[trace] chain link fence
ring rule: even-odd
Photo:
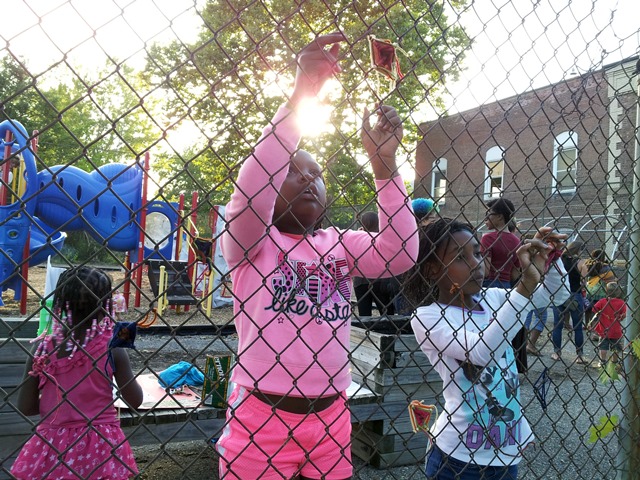
[[[0,105],[3,160],[0,164],[0,478],[217,478],[219,464],[243,478],[347,478],[424,478],[427,447],[435,443],[447,468],[473,458],[479,465],[519,465],[519,478],[633,478],[638,466],[638,229],[638,29],[632,1],[496,2],[488,0],[434,1],[164,1],[22,0],[6,10],[1,32]],[[535,302],[533,316],[521,319],[517,298],[485,290],[473,276],[482,267],[465,259],[466,279],[454,278],[453,261],[441,258],[438,277],[429,268],[428,238],[442,256],[443,218],[471,225],[488,277],[499,274],[515,253],[490,237],[509,228],[521,244],[544,226],[566,235],[564,284],[572,293],[566,302],[560,283]],[[339,55],[340,72],[327,82],[314,105],[296,106],[299,124],[295,129],[279,107],[291,97],[298,53],[315,37],[343,31]],[[401,181],[377,181],[361,139],[364,108],[380,104],[396,108],[405,130],[396,155]],[[323,181],[287,199],[305,207],[280,207],[287,194],[273,190],[297,171],[272,163],[293,149],[296,128],[303,132],[300,145],[318,161]],[[435,407],[422,432],[408,410],[414,400]],[[616,296],[628,308],[614,317],[622,331],[603,322]],[[303,439],[297,426],[314,420],[321,435]],[[248,439],[235,454],[230,442],[241,428]],[[273,448],[262,442],[283,428],[285,441]],[[314,218],[317,200],[326,187],[326,211]],[[423,241],[418,275],[414,269],[418,230]],[[621,288],[596,293],[600,278]],[[380,213],[372,234],[365,212]],[[281,449],[298,458],[281,468]],[[76,274],[76,281],[56,282],[64,270]],[[309,186],[318,182],[316,172],[301,172]],[[495,346],[488,335],[499,325],[501,341]],[[537,444],[523,451],[529,437],[527,420]],[[432,324],[426,311],[436,305],[440,311]],[[267,243],[272,249],[268,262],[261,255]],[[491,324],[476,318],[491,312]]]

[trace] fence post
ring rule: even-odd
[[[629,294],[629,307],[626,322],[625,337],[630,340],[634,340],[640,336],[640,282],[638,282],[640,274],[640,132],[640,75],[637,79],[638,84],[636,106],[634,171],[632,197],[632,206],[630,220],[630,265],[627,283],[630,289]],[[622,479],[637,478],[637,474],[640,470],[640,445],[638,440],[640,435],[640,389],[640,373],[638,359],[629,354],[625,360],[625,370],[628,374],[627,382],[622,401],[624,416],[620,428],[621,447],[618,458],[618,473],[617,478]],[[633,74],[638,75],[640,71],[638,66]]]

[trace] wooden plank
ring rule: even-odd
[[[4,389],[10,390],[20,385],[21,385],[23,379],[25,366],[24,363],[19,363],[17,364],[3,364],[0,368],[0,386]]]
[[[371,375],[367,377],[359,375],[357,371],[353,371],[352,376],[355,381],[362,384],[380,396],[384,402],[391,402],[404,401],[408,404],[411,400],[426,400],[426,398],[437,398],[442,392],[442,380],[427,382],[419,381],[415,383],[389,382],[382,383],[377,381],[375,377]]]
[[[29,357],[29,353],[34,345],[30,343],[30,339],[24,338],[4,338],[0,340],[0,364],[22,363],[24,365]]]
[[[429,440],[425,433],[421,432],[415,433],[411,430],[394,434],[382,435],[381,435],[366,427],[354,433],[354,437],[371,446],[380,453],[392,453],[407,450],[424,449],[428,446]]]
[[[13,317],[9,318],[5,317],[6,318],[0,318],[0,338],[35,338],[39,327],[39,318],[35,317],[29,318],[23,318]]]
[[[2,439],[1,443],[7,438],[17,435],[27,435],[33,433],[35,426],[39,421],[39,416],[30,417],[26,417],[14,410],[4,409],[0,414],[0,437]]]
[[[421,367],[411,366],[388,369],[383,369],[371,366],[366,363],[356,359],[352,359],[352,372],[362,377],[367,377],[367,379],[383,386],[389,386],[396,383],[400,384],[409,383],[425,382],[442,384],[439,374],[430,366]]]
[[[197,420],[216,419],[226,419],[226,409],[217,408],[213,407],[204,406],[198,408],[195,413]]]
[[[406,434],[412,432],[412,425],[407,412],[407,416],[400,416],[394,419],[382,420],[374,425],[368,426],[373,432],[385,437],[392,437],[399,434]]]
[[[411,335],[399,335],[396,339],[394,346],[394,352],[412,352],[421,353],[424,355],[414,335],[410,334]]]
[[[378,420],[388,420],[399,416],[407,412],[407,403],[398,402],[396,403],[382,403],[359,405],[355,406],[350,409],[352,419],[352,423],[363,423]]]
[[[369,346],[374,348],[381,352],[385,352],[394,351],[395,336],[393,335],[379,333],[373,330],[367,330],[357,327],[352,327],[350,334],[350,343],[356,347],[361,345],[364,346]]]
[[[426,448],[419,448],[388,453],[382,453],[378,451],[373,447],[360,439],[354,438],[352,441],[352,454],[375,467],[381,469],[405,465],[412,465],[419,464],[423,466],[426,454]]]
[[[442,387],[434,384],[418,383],[417,384],[401,385],[396,386],[385,389],[381,394],[385,402],[392,402],[405,401],[407,406],[412,400],[422,400],[426,403],[431,403],[436,402],[442,392]]]
[[[376,372],[375,382],[384,385],[392,385],[396,384],[400,385],[418,383],[420,382],[425,383],[434,384],[441,388],[442,386],[442,381],[437,371],[430,366],[428,367],[404,367],[391,369],[387,369]]]
[[[349,357],[351,360],[355,359],[366,363],[370,365],[383,366],[388,368],[393,367],[395,360],[395,353],[392,351],[381,351],[374,346],[362,344],[363,345],[357,345],[351,344],[350,349]]]
[[[0,468],[9,471],[21,449],[25,442],[30,438],[31,434],[22,434],[3,437],[0,443]],[[5,477],[0,469],[0,479],[14,478],[7,475]]]
[[[352,438],[351,449],[352,455],[360,459],[377,468],[379,468],[380,464],[380,457],[378,452],[370,445],[357,438]]]
[[[431,364],[425,353],[419,350],[420,351],[404,351],[396,352],[395,359],[394,367],[412,367],[416,366],[421,367],[431,367]]]
[[[354,438],[371,447],[372,450],[378,453],[391,453],[395,451],[394,439],[392,435],[382,436],[368,429],[364,429],[352,435]]]

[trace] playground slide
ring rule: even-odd
[[[48,257],[56,255],[62,248],[67,235],[66,233],[57,231],[44,224],[39,218],[34,217],[34,222],[31,227],[30,236],[30,252],[29,265],[34,266],[46,262]]]
[[[12,175],[22,175],[20,182],[22,186],[14,189],[10,186],[13,182],[0,185],[0,294],[7,289],[12,289],[15,293],[15,300],[19,299],[21,290],[21,279],[16,268],[22,261],[24,248],[29,232],[31,220],[35,207],[34,199],[36,191],[36,168],[34,156],[29,147],[29,137],[24,127],[18,122],[14,120],[5,120],[0,125],[0,154],[4,160],[5,147],[10,148],[12,159],[21,159],[22,169],[10,167],[8,163],[2,162],[3,169],[8,173],[8,169],[12,170]],[[7,142],[3,139],[11,132],[12,140]],[[0,296],[0,306],[3,304]]]
[[[116,251],[126,251],[136,249],[139,233],[136,223],[132,221],[141,207],[141,194],[143,179],[143,170],[137,166],[132,167],[122,164],[108,164],[90,173],[73,166],[56,166],[39,172],[37,176],[40,189],[38,195],[35,213],[43,222],[54,228],[66,231],[85,230],[97,241]]]
[[[14,290],[16,301],[21,297],[22,281],[16,266],[23,262],[24,244],[30,239],[30,266],[45,262],[47,257],[56,253],[62,248],[67,231],[85,230],[95,239],[114,251],[127,251],[136,249],[139,238],[139,228],[136,219],[140,210],[143,179],[143,171],[140,167],[117,164],[105,165],[90,173],[73,166],[61,165],[37,172],[35,158],[29,146],[30,140],[25,128],[16,120],[8,120],[0,123],[0,154],[4,153],[5,147],[10,148],[12,162],[17,159],[19,163],[0,162],[3,183],[0,187],[0,294],[7,289]],[[12,139],[5,142],[4,138],[10,133]]]

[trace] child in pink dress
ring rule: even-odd
[[[309,153],[298,149],[300,130],[297,121],[305,100],[314,96],[331,76],[338,72],[337,57],[344,36],[338,33],[320,36],[299,53],[294,92],[269,123],[251,155],[244,160],[225,217],[228,226],[222,237],[222,250],[233,277],[235,323],[239,338],[237,360],[232,379],[236,386],[228,400],[227,423],[217,445],[221,479],[300,478],[346,479],[352,476],[350,448],[351,418],[345,392],[351,381],[349,364],[351,308],[350,297],[352,274],[370,279],[401,274],[412,266],[418,253],[417,227],[396,162],[396,151],[402,138],[402,120],[394,108],[385,105],[377,107],[377,122],[372,127],[369,112],[365,111],[361,138],[376,180],[380,222],[380,233],[318,227],[326,209],[326,190],[321,167]]]
[[[124,295],[118,288],[113,295],[112,304],[113,302],[113,309],[117,321],[122,321],[122,314],[127,313],[127,309],[126,300]]]
[[[41,419],[34,434],[23,447],[10,472],[18,479],[125,479],[135,476],[138,472],[132,451],[120,426],[113,403],[112,378],[115,377],[121,397],[132,407],[137,408],[142,402],[142,391],[132,373],[128,355],[124,349],[116,348],[111,350],[114,368],[108,358],[113,328],[111,297],[111,280],[102,270],[86,267],[66,270],[59,278],[54,298],[54,333],[43,338],[26,366],[25,377],[18,396],[18,408],[25,415],[40,415]]]

